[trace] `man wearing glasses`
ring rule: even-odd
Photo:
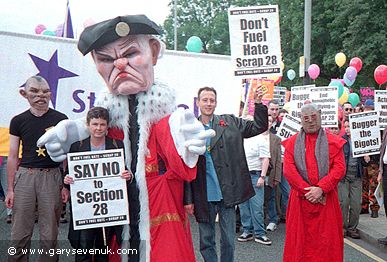
[[[326,132],[321,127],[321,112],[315,104],[309,103],[304,105],[301,109],[301,131],[283,142],[285,148],[283,172],[291,187],[287,213],[286,236],[283,261],[343,261],[343,242],[342,219],[337,190],[337,185],[345,174],[345,162],[342,148],[346,140]]]
[[[349,115],[353,112],[353,108],[351,103],[347,102],[346,102],[342,105],[343,111],[343,115],[341,123],[342,129],[341,127],[340,136],[342,136],[346,134],[346,132],[344,126],[344,122],[347,121],[349,121]]]

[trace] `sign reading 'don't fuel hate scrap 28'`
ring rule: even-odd
[[[100,227],[129,224],[129,214],[126,181],[121,176],[122,172],[125,168],[122,148],[121,149],[108,150],[87,152],[69,153],[68,158],[69,175],[73,178],[74,182],[71,186],[71,197],[73,224],[75,230]]]
[[[268,6],[242,7],[229,8],[229,24],[231,51],[234,75],[237,77],[248,78],[253,76],[257,77],[282,76],[282,72],[280,64],[281,60],[280,28],[279,25],[279,12],[277,4]]]

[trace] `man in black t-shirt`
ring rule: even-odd
[[[30,108],[12,119],[10,125],[10,148],[7,165],[8,189],[6,200],[7,207],[13,209],[11,236],[11,247],[15,248],[16,253],[9,256],[9,261],[16,261],[27,260],[29,254],[23,254],[22,249],[29,248],[34,225],[36,204],[38,208],[41,248],[47,251],[57,246],[58,225],[63,201],[67,202],[69,192],[62,187],[62,177],[59,168],[60,163],[52,161],[45,148],[36,146],[37,141],[46,131],[62,120],[67,119],[66,115],[49,108],[50,90],[47,81],[39,76],[33,76],[27,80],[24,88],[20,90],[20,94],[29,101]],[[50,256],[48,252],[41,255],[41,261],[58,261],[58,256]],[[22,158],[18,167],[18,161],[20,141],[22,145]]]

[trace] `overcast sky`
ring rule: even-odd
[[[46,26],[47,30],[54,31],[58,25],[64,22],[65,17],[67,0],[0,0],[0,31],[7,31],[32,34],[35,34],[35,28],[38,24],[42,24]],[[145,14],[152,20],[158,24],[162,24],[169,13],[169,9],[168,4],[171,0],[70,0],[70,10],[75,34],[78,36],[83,29],[83,24],[87,19],[91,19],[97,22],[111,18],[119,15],[134,14]]]

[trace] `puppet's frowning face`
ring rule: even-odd
[[[156,40],[146,35],[131,35],[119,39],[100,48],[93,51],[92,55],[97,68],[97,70],[104,80],[110,92],[116,95],[125,95],[136,94],[143,91],[147,91],[154,83],[154,70],[153,66],[156,64],[158,55],[160,50],[160,43]]]

